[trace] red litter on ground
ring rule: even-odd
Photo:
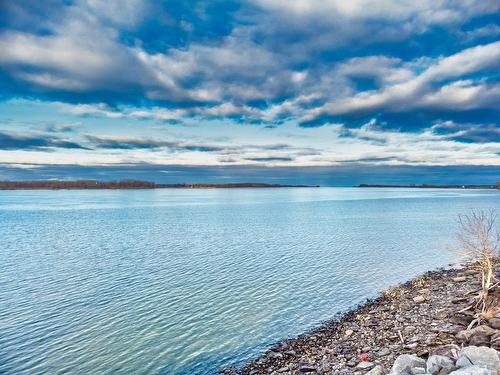
[[[368,357],[366,353],[362,353],[361,356],[361,360],[363,361],[367,361],[368,359]]]

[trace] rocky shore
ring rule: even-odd
[[[500,375],[500,318],[492,317],[481,327],[465,330],[473,318],[473,313],[467,309],[480,288],[480,280],[470,264],[460,269],[442,270],[429,272],[406,283],[386,291],[378,298],[363,305],[339,319],[329,322],[318,328],[295,339],[287,340],[273,347],[260,357],[241,368],[224,370],[225,375],[294,374],[318,374],[359,375],[363,374],[381,375],[389,372],[394,375],[409,374],[468,375]],[[496,307],[500,307],[500,295],[493,295]]]

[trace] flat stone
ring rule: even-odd
[[[285,366],[279,369],[278,370],[279,374],[280,373],[288,372],[289,371],[289,367]]]
[[[500,372],[500,360],[499,355],[495,349],[484,347],[470,346],[462,349],[459,354],[456,364],[458,368],[468,367],[473,365],[482,367],[486,367],[489,371],[490,369],[492,375],[498,375]]]
[[[347,329],[345,332],[345,336],[349,337],[350,336],[354,333],[354,331],[350,329]]]
[[[391,350],[387,348],[383,348],[377,352],[377,356],[382,357],[386,356],[390,354],[391,354]]]
[[[313,366],[309,365],[302,365],[301,367],[300,365],[299,371],[303,373],[316,372],[317,372],[317,368]]]
[[[372,362],[366,361],[362,361],[357,364],[356,368],[359,369],[365,370],[370,369],[376,365]]]
[[[458,276],[460,277],[456,277],[452,279],[455,282],[465,282],[467,280],[466,276]]]

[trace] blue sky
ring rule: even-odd
[[[0,178],[82,178],[102,171],[103,178],[124,177],[137,171],[144,179],[162,181],[175,179],[173,171],[183,170],[182,180],[212,179],[268,180],[285,172],[290,180],[301,180],[300,176],[328,176],[328,184],[346,184],[368,178],[367,171],[374,171],[386,182],[403,180],[417,183],[439,180],[488,183],[500,178],[500,2],[485,0],[444,1],[292,0],[221,1],[137,1],[133,0],[33,1],[0,1]]]

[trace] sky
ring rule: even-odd
[[[500,180],[500,2],[496,0],[410,0],[263,0],[243,1],[78,0],[0,1],[0,179],[92,178],[105,179],[137,178],[160,182],[258,181],[344,185],[356,183],[493,183]]]

